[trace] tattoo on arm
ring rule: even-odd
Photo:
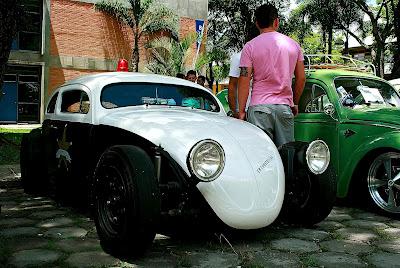
[[[240,67],[240,76],[248,77],[249,75],[248,68],[246,67]]]

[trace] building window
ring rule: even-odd
[[[6,70],[5,81],[3,88],[4,94],[4,98],[0,99],[0,122],[36,123],[40,123],[40,111],[41,89],[41,66],[29,66],[9,65]]]
[[[41,50],[42,34],[42,17],[43,5],[42,0],[22,0],[21,3],[22,9],[24,10],[24,14],[21,20],[21,27],[15,39],[12,44],[12,50],[22,50],[39,51]]]

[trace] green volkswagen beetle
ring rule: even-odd
[[[299,102],[299,113],[295,120],[295,140],[308,142],[318,139],[324,140],[328,145],[331,151],[331,163],[336,171],[337,177],[337,197],[342,198],[350,196],[361,202],[368,200],[370,206],[385,213],[400,215],[400,97],[394,88],[386,81],[374,75],[374,67],[365,63],[343,57],[341,63],[337,64],[333,62],[332,57],[318,55],[319,59],[326,63],[313,64],[310,56],[306,56],[308,63],[307,78],[305,88]],[[342,64],[347,60],[350,64]]]

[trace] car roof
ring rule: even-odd
[[[371,78],[380,80],[384,80],[370,73],[366,73],[362,72],[352,71],[341,69],[316,69],[318,70],[312,69],[314,70],[306,70],[306,74],[308,78],[320,79],[321,80],[332,81],[334,78],[339,77],[347,76],[348,77],[360,77]]]
[[[80,84],[85,85],[90,87],[90,85],[96,83],[96,81],[99,81],[107,83],[108,80],[110,83],[121,82],[133,82],[156,83],[177,85],[193,87],[208,91],[207,89],[195,83],[182,79],[174,77],[153,74],[130,72],[105,72],[101,73],[86,75],[76,78],[67,82],[61,86],[65,86],[75,84]]]

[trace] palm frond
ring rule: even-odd
[[[101,0],[94,5],[95,10],[103,12],[113,17],[118,21],[131,27],[131,28],[135,27],[135,21],[133,17],[132,16],[132,12],[130,9],[130,7],[120,1],[116,0]]]
[[[139,27],[141,30],[141,34],[144,33],[152,34],[161,31],[166,31],[170,33],[173,39],[178,40],[178,16],[174,12],[174,11],[157,2],[153,2],[150,7],[147,8],[140,21]]]

